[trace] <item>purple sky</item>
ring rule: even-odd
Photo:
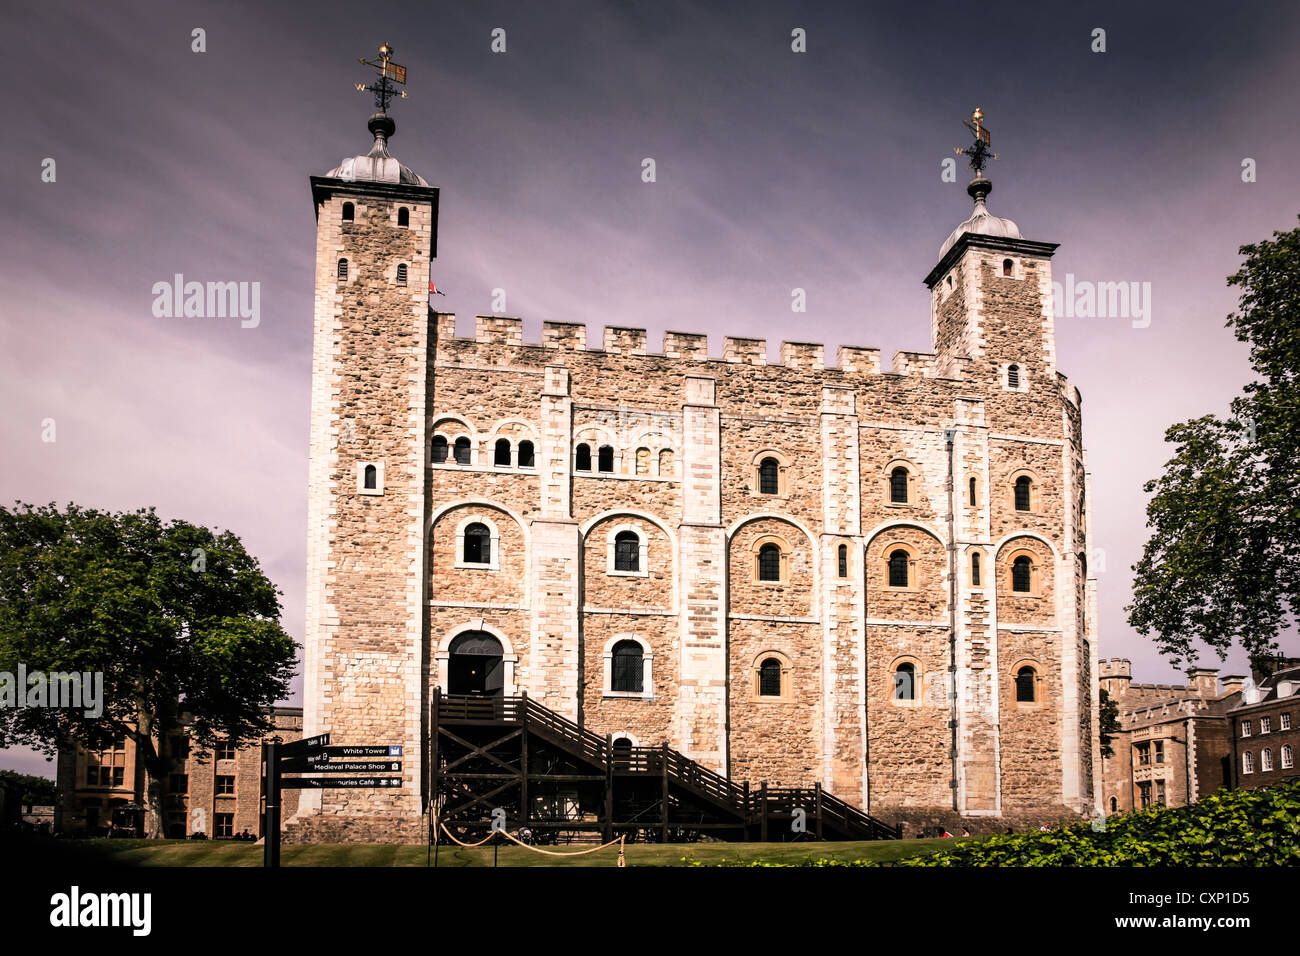
[[[922,283],[944,238],[970,211],[964,163],[955,184],[941,182],[940,163],[968,138],[959,121],[982,106],[997,151],[990,211],[1017,220],[1025,238],[1057,242],[1056,279],[1151,283],[1151,326],[1120,318],[1057,318],[1058,365],[1082,391],[1093,492],[1095,544],[1101,549],[1101,656],[1130,656],[1138,680],[1169,681],[1180,677],[1125,621],[1132,572],[1145,540],[1143,482],[1161,473],[1168,424],[1224,408],[1249,375],[1245,350],[1223,326],[1237,299],[1223,280],[1238,267],[1238,246],[1296,226],[1299,129],[1294,121],[1299,13],[1293,5],[1101,4],[1049,13],[1042,3],[848,4],[326,3],[308,5],[44,2],[6,12],[3,168],[0,373],[0,498],[120,509],[156,505],[162,514],[234,530],[282,590],[287,630],[302,640],[314,225],[308,178],[369,147],[367,71],[355,61],[388,41],[409,70],[410,98],[397,104],[393,153],[443,191],[436,279],[466,335],[498,286],[534,341],[543,319],[587,322],[596,342],[603,324],[647,327],[653,351],[664,328],[708,333],[716,356],[727,333],[804,341],[929,351],[929,298]],[[151,287],[179,272],[191,280],[260,282],[261,325],[242,329],[238,319],[153,317]],[[52,772],[40,757],[0,751],[0,767]],[[791,288],[807,289],[808,313],[792,323]],[[806,29],[808,53],[790,52],[792,28]],[[658,182],[641,183],[642,158],[656,159]],[[489,51],[493,28],[506,29],[507,52]],[[1107,53],[1090,52],[1095,27],[1106,29]],[[1241,182],[1243,158],[1256,160],[1258,182]],[[193,28],[206,30],[206,53],[191,52]],[[44,158],[56,160],[56,182],[40,181]],[[45,418],[55,419],[57,441],[41,441]]]

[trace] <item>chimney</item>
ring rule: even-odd
[[[1224,675],[1222,679],[1222,692],[1225,696],[1229,694],[1242,692],[1245,680],[1245,675]]]
[[[1203,698],[1214,698],[1217,694],[1217,668],[1198,667],[1190,667],[1187,672],[1189,680],[1189,690],[1197,696]]]

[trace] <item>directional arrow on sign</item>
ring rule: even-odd
[[[284,744],[278,745],[277,752],[278,757],[297,757],[312,751],[318,751],[324,748],[330,742],[330,733],[326,733]]]

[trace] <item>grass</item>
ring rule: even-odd
[[[818,859],[891,861],[949,848],[965,840],[943,839],[864,842],[748,843],[709,843],[660,845],[628,844],[624,855],[628,866],[678,866],[759,860],[786,864]],[[263,861],[263,846],[248,843],[219,841],[96,839],[57,842],[61,851],[82,861],[117,867],[260,867]],[[401,867],[426,866],[425,846],[365,844],[317,844],[281,847],[281,865],[288,867]],[[580,867],[616,866],[618,847],[572,857],[549,856],[509,844],[498,849],[497,865],[505,867],[551,866]],[[439,852],[439,867],[492,867],[494,850],[486,847],[470,849],[443,846]],[[547,849],[571,854],[581,847]]]

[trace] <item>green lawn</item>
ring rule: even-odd
[[[694,862],[705,864],[751,860],[786,863],[817,859],[890,861],[948,848],[965,840],[934,839],[868,842],[817,842],[774,844],[735,844],[713,843],[659,845],[629,844],[625,852],[627,866],[682,866]],[[220,841],[146,840],[106,840],[60,841],[60,849],[70,855],[113,866],[262,866],[263,847],[248,843]],[[282,847],[281,866],[425,866],[426,847],[362,844],[324,844]],[[551,856],[512,845],[500,847],[496,863],[501,866],[616,866],[618,847],[571,857]],[[468,849],[443,846],[439,852],[438,864],[443,867],[492,866],[494,852],[489,848]],[[579,848],[546,848],[557,853],[572,853]]]

